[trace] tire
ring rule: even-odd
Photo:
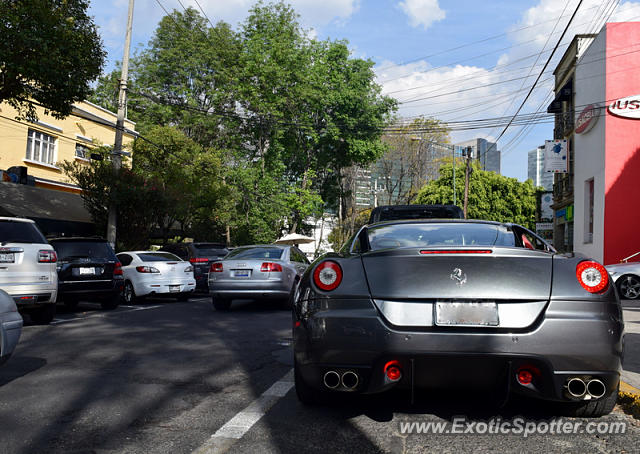
[[[67,309],[74,310],[76,309],[79,303],[79,300],[75,298],[68,297],[63,299],[64,305]]]
[[[618,391],[619,387],[617,387],[609,396],[593,401],[587,401],[576,403],[565,404],[568,415],[575,417],[594,417],[592,418],[608,415],[612,411],[616,404],[618,396]]]
[[[304,405],[311,406],[317,405],[327,400],[327,393],[317,390],[306,383],[300,373],[297,364],[294,358],[294,375],[295,389],[298,400]]]
[[[38,308],[31,311],[30,314],[32,321],[37,324],[48,325],[53,319],[55,315],[56,311],[56,304],[45,304]]]
[[[122,296],[123,301],[128,304],[134,304],[141,301],[141,298],[136,295],[132,284],[130,281],[126,281],[124,287],[123,291]]]
[[[212,303],[214,307],[217,311],[228,311],[230,308],[231,304],[231,300],[223,298],[217,297],[212,297]]]
[[[101,302],[101,306],[103,310],[112,310],[117,308],[120,303],[121,299],[121,297],[120,293],[116,293]]]
[[[616,283],[619,293],[620,297],[626,299],[636,299],[640,298],[640,277],[633,275],[624,275],[619,278]]]

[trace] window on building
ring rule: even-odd
[[[76,142],[75,151],[75,156],[79,158],[88,159],[90,159],[91,155],[91,149],[85,145],[77,143]]]
[[[56,138],[47,134],[32,129],[28,129],[28,137],[26,153],[26,159],[38,162],[45,164],[52,165],[55,163],[55,150]]]
[[[594,179],[592,178],[585,181],[585,222],[584,224],[585,226],[584,243],[593,243],[594,213]]]

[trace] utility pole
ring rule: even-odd
[[[466,162],[465,179],[464,202],[463,208],[464,218],[467,219],[468,199],[469,186],[470,172],[470,163],[471,157],[472,147],[466,147],[465,150]]]
[[[455,207],[456,203],[456,162],[455,155],[456,145],[452,146],[452,150],[453,176],[453,204]]]
[[[120,171],[122,163],[121,159],[122,153],[122,145],[127,98],[126,91],[127,91],[128,69],[134,5],[134,0],[129,0],[128,15],[124,51],[119,89],[117,120],[116,124],[115,139],[112,155],[112,165],[114,174],[116,178]],[[117,207],[113,199],[109,205],[109,209],[107,225],[107,239],[114,249],[116,245]]]

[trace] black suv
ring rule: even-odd
[[[66,238],[62,237],[48,239],[58,255],[58,301],[63,301],[67,307],[74,308],[81,300],[90,301],[99,300],[103,309],[115,309],[119,304],[124,284],[122,267],[113,250],[106,240],[97,238]]]
[[[384,221],[407,219],[463,219],[464,215],[462,209],[455,205],[388,205],[377,207],[373,209],[370,215],[369,224]]]
[[[161,250],[175,254],[182,259],[191,263],[194,268],[194,274],[196,282],[196,290],[208,292],[208,275],[211,262],[219,260],[225,257],[229,251],[224,244],[220,243],[202,242],[186,242],[182,243],[174,243],[165,245]]]

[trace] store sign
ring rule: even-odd
[[[549,230],[553,230],[553,223],[549,222],[540,222],[536,223],[536,233],[543,231]]]
[[[592,104],[590,104],[582,110],[576,120],[575,134],[582,134],[587,132],[591,130],[595,125],[599,117],[597,108]]]
[[[568,147],[567,140],[546,140],[545,143],[544,168],[545,172],[562,173],[568,173]]]
[[[610,104],[608,108],[609,113],[615,116],[632,119],[640,119],[640,95],[634,95],[628,97],[619,99]]]

